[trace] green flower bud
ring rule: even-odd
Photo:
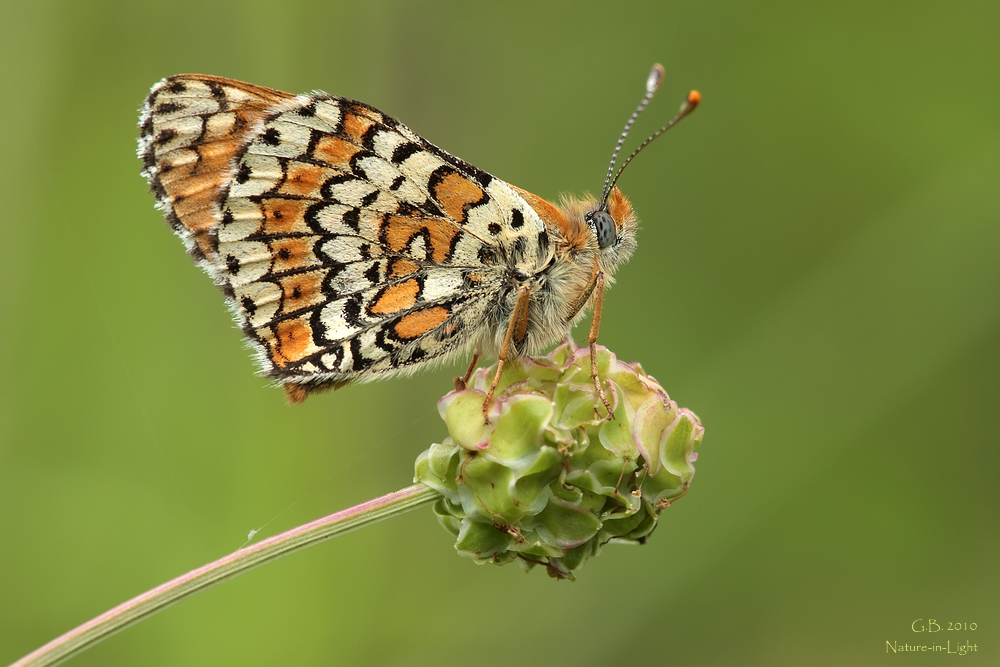
[[[442,493],[434,509],[442,525],[456,537],[456,550],[478,562],[503,564],[515,560],[527,569],[541,564],[556,578],[572,578],[576,569],[610,542],[643,543],[654,529],[661,511],[687,492],[695,471],[693,466],[704,431],[696,414],[675,404],[659,384],[637,364],[623,364],[606,348],[597,346],[598,374],[616,416],[609,421],[591,378],[589,350],[565,342],[548,355],[508,363],[489,409],[489,423],[484,422],[482,407],[496,368],[477,369],[466,389],[449,393],[437,404],[450,436],[421,454],[415,463],[415,479]]]

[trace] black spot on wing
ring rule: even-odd
[[[362,307],[360,294],[356,294],[346,300],[344,307],[344,319],[350,326],[354,327],[361,326],[360,315]]]
[[[169,142],[177,136],[177,131],[172,128],[166,128],[159,132],[153,142],[154,145],[161,146]]]
[[[520,229],[524,224],[524,215],[519,209],[515,209],[512,211],[511,224],[512,229]]]
[[[270,146],[278,146],[281,141],[281,132],[275,128],[271,127],[265,130],[260,136],[262,142]]]
[[[360,210],[357,208],[352,208],[342,214],[342,222],[356,232],[360,232]]]
[[[157,106],[154,111],[155,114],[169,114],[175,112],[184,108],[181,104],[174,102],[164,102]]]
[[[239,184],[244,184],[248,182],[251,175],[251,171],[250,166],[242,162],[235,176],[234,180]]]
[[[241,306],[244,311],[248,317],[252,317],[255,313],[257,309],[255,302],[249,297],[243,297],[241,301]]]
[[[374,285],[379,284],[381,276],[380,267],[380,262],[376,261],[363,274],[366,279]]]
[[[212,97],[217,100],[219,107],[219,111],[222,112],[229,110],[229,103],[225,91],[222,86],[215,82],[209,82],[209,86]]]
[[[397,166],[413,155],[421,151],[423,149],[416,143],[408,142],[400,145],[395,148],[391,157],[391,162]]]

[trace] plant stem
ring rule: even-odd
[[[422,484],[417,484],[330,515],[254,544],[178,577],[115,607],[55,639],[14,663],[11,667],[39,667],[57,664],[121,630],[150,616],[182,599],[271,561],[336,536],[433,502],[439,497],[438,492]]]

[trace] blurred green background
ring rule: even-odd
[[[153,206],[135,156],[137,109],[154,81],[182,71],[223,75],[294,92],[321,89],[374,104],[452,153],[541,196],[599,189],[613,144],[654,62],[664,62],[668,77],[626,148],[666,121],[691,87],[704,93],[702,109],[637,159],[621,182],[643,221],[639,249],[607,298],[600,339],[623,359],[636,359],[708,428],[691,494],[668,511],[649,545],[609,547],[573,584],[462,560],[427,508],[291,556],[180,604],[79,656],[74,665],[364,664],[369,665],[635,664],[874,665],[886,662],[886,642],[978,644],[966,664],[1000,664],[1000,67],[1000,4],[985,2],[663,3],[194,2],[140,3],[124,1],[4,3],[0,8],[0,226],[0,663],[5,663],[135,594],[240,547],[251,528],[266,536],[411,483],[414,456],[446,433],[434,407],[457,368],[324,394],[294,408],[257,376],[218,291],[186,255]],[[978,630],[917,635],[909,627],[918,618],[978,624]],[[942,664],[943,654],[909,655],[905,664]]]

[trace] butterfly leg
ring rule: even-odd
[[[596,345],[603,302],[603,297],[605,285],[605,273],[596,267],[594,273],[588,284],[570,310],[570,317],[574,316],[584,307],[593,295],[594,301],[594,308],[591,326],[588,337],[591,362],[591,376],[598,395],[608,412],[608,420],[613,419],[614,414],[600,381],[597,370]]]
[[[608,412],[608,420],[614,419],[614,412],[605,393],[598,375],[596,351],[596,345],[602,309],[605,284],[605,277],[603,271],[598,270],[594,277],[594,307],[591,326],[588,337],[591,365],[591,376],[599,396]]]
[[[509,355],[512,340],[523,341],[525,337],[528,323],[530,288],[524,284],[518,287],[517,298],[498,357],[497,369],[483,405],[482,413],[488,424],[489,422],[488,411],[501,377],[504,366]]]
[[[466,373],[463,376],[455,378],[455,387],[457,391],[461,391],[467,388],[468,383],[479,359],[482,350],[476,349],[474,352]]]

